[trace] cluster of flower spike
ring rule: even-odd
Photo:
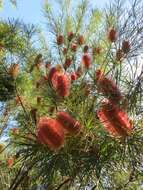
[[[71,135],[75,135],[79,133],[81,129],[81,125],[79,122],[66,112],[61,112],[57,113],[57,118],[41,117],[38,123],[37,130],[37,136],[40,143],[47,145],[52,150],[57,150],[61,148],[64,145],[65,137],[67,134]]]
[[[114,82],[114,81],[106,77],[101,70],[97,70],[96,73],[97,83],[98,91],[102,92],[103,94],[107,99],[107,101],[103,102],[101,107],[99,111],[98,112],[98,116],[100,120],[104,125],[108,132],[115,136],[120,136],[124,137],[130,134],[133,128],[132,122],[131,121],[128,117],[127,113],[120,109],[118,106],[119,101],[122,99],[122,95],[119,89]]]

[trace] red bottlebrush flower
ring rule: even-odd
[[[83,70],[81,66],[79,66],[76,72],[78,78],[81,77],[82,73],[83,75]]]
[[[123,58],[124,57],[124,53],[122,49],[118,49],[116,53],[116,59],[117,61],[121,61]]]
[[[90,69],[88,68],[90,67],[92,62],[91,57],[89,54],[84,54],[82,58],[82,63],[86,69]]]
[[[108,33],[108,40],[111,42],[115,42],[117,39],[118,33],[117,35],[117,30],[113,28],[111,28]]]
[[[96,72],[96,76],[97,82],[98,91],[103,93],[103,95],[109,99],[111,101],[116,102],[116,103],[122,99],[122,96],[120,91],[116,84],[115,85],[114,81],[106,77],[101,70],[97,70]]]
[[[54,67],[50,69],[48,76],[48,80],[54,85],[54,83],[55,79],[60,72],[59,71],[56,67]]]
[[[81,124],[70,115],[66,112],[62,111],[64,112],[59,112],[57,115],[57,119],[61,124],[67,133],[74,134],[76,134],[80,132],[81,128]]]
[[[102,108],[98,111],[97,115],[98,114],[100,120],[104,125],[106,129],[107,129],[109,133],[115,136],[120,136],[124,137],[128,135],[132,132],[133,128],[133,125],[131,121],[128,117],[127,113],[122,110],[119,108],[114,104],[108,101],[109,102],[105,102],[102,104]]]
[[[58,45],[62,45],[64,42],[64,36],[63,35],[59,35],[57,38],[57,43]]]
[[[67,69],[72,63],[72,59],[71,58],[67,58],[65,61],[64,68]]]
[[[74,73],[71,73],[71,80],[74,81],[78,79],[78,74],[77,76],[76,72],[72,72]]]
[[[14,166],[14,161],[15,161],[14,157],[9,157],[7,161],[8,167],[11,168],[12,168],[13,164]]]
[[[72,31],[68,33],[68,39],[70,42],[73,38],[75,34],[72,32]]]
[[[83,49],[84,53],[88,53],[89,48],[86,44],[84,47],[84,51]]]
[[[82,35],[81,34],[78,38],[78,43],[79,45],[83,45],[85,42],[84,36]]]
[[[125,39],[122,43],[122,50],[126,55],[130,50],[130,42],[126,40]]]
[[[52,150],[57,150],[57,149],[61,148],[61,147],[64,143],[64,131],[61,125],[56,119],[52,119],[47,117],[41,117],[38,123],[37,130],[38,128],[37,135],[38,139],[40,143],[48,145],[48,147]]]
[[[64,48],[63,50],[63,54],[66,55],[68,50],[66,49],[68,48]]]
[[[77,44],[76,43],[72,43],[71,48],[72,51],[75,52],[77,51]]]
[[[58,93],[58,95],[62,97],[66,97],[69,96],[70,93],[71,81],[68,75],[67,74],[63,74],[56,77],[58,78],[55,80],[57,80],[56,84],[55,89]]]

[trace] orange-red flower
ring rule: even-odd
[[[82,35],[81,34],[78,38],[78,43],[79,45],[83,45],[85,42],[84,36]]]
[[[124,40],[122,43],[122,50],[126,55],[130,50],[130,42],[128,40]]]
[[[76,72],[72,72],[74,73],[71,73],[71,80],[74,81],[78,79],[78,74],[77,76]]]
[[[58,37],[57,35],[57,43],[58,45],[62,45],[64,42],[64,36],[63,35],[59,35]]]
[[[124,137],[128,135],[132,132],[133,128],[133,125],[131,121],[128,117],[128,114],[119,108],[114,104],[109,101],[103,103],[101,108],[98,112],[97,114],[98,114],[100,120],[103,124],[109,133],[115,136],[122,136]]]
[[[108,40],[111,42],[115,42],[117,40],[118,34],[116,29],[112,28],[111,28],[108,33]]]
[[[61,148],[61,147],[64,143],[64,131],[60,123],[55,119],[50,118],[46,117],[41,117],[38,123],[37,130],[38,128],[37,135],[38,139],[40,143],[48,145],[48,147],[52,150],[56,150],[60,148]]]
[[[76,134],[80,132],[81,128],[81,124],[75,119],[70,115],[69,114],[69,113],[62,111],[64,112],[59,112],[57,115],[57,119],[61,124],[67,133],[74,134]]]
[[[82,63],[86,69],[89,69],[90,65],[91,67],[92,60],[90,55],[86,53],[85,53],[82,58]]]
[[[117,103],[122,99],[122,95],[119,89],[113,80],[106,77],[101,70],[97,70],[96,73],[97,85],[98,91],[104,93],[102,94],[110,100]]]
[[[55,87],[56,92],[57,91],[59,96],[65,97],[69,96],[70,93],[71,83],[70,77],[66,74],[62,74],[62,75],[57,76],[57,80],[55,84],[56,84]]]
[[[72,32],[72,31],[68,33],[68,39],[70,42],[73,38],[75,34]]]
[[[67,58],[65,61],[64,68],[67,69],[72,63],[72,59],[71,58]]]

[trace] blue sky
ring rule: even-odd
[[[17,18],[21,19],[25,22],[28,23],[32,23],[36,24],[40,23],[40,24],[44,23],[43,17],[42,6],[44,4],[45,0],[17,0],[18,5],[17,8],[13,8],[9,2],[9,0],[4,0],[5,2],[4,7],[1,11],[0,9],[0,18],[6,19],[7,18]],[[92,5],[94,4],[95,5],[98,7],[103,7],[107,1],[108,0],[89,0]],[[53,0],[49,0],[49,2],[51,1]],[[55,2],[57,1],[55,0],[54,0]]]

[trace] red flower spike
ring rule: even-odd
[[[124,57],[124,53],[122,49],[118,49],[116,53],[116,59],[117,61],[121,61],[123,58]]]
[[[130,49],[130,45],[129,41],[125,40],[122,42],[122,50],[125,54],[129,53]]]
[[[67,69],[72,63],[72,59],[71,58],[67,58],[65,61],[64,68]]]
[[[66,112],[59,112],[57,115],[57,119],[61,124],[67,133],[74,134],[76,134],[80,132],[81,128],[81,124]]]
[[[115,83],[114,82],[114,81],[106,77],[101,70],[97,70],[96,72],[96,76],[97,82],[98,91],[104,93],[102,94],[110,100],[110,101],[118,103],[116,102],[120,101],[123,98],[119,89]]]
[[[72,43],[71,48],[72,51],[75,52],[77,51],[77,44],[76,43]]]
[[[68,48],[64,48],[63,50],[63,54],[66,55],[68,50],[66,49]]]
[[[78,74],[77,76],[76,72],[72,72],[74,73],[71,73],[71,80],[74,81],[78,79]]]
[[[131,133],[133,129],[133,126],[130,119],[128,117],[127,113],[122,110],[119,108],[114,104],[110,102],[105,102],[102,104],[102,108],[98,111],[97,115],[98,114],[100,120],[103,124],[109,133],[115,136],[120,136],[125,137]]]
[[[58,93],[59,96],[64,97],[65,97],[69,96],[70,93],[71,81],[68,75],[67,74],[64,74],[57,76],[57,83],[55,87],[55,89]]]
[[[89,48],[86,44],[84,47],[84,51],[83,49],[84,53],[88,53]]]
[[[48,147],[52,150],[56,150],[61,148],[61,147],[64,143],[64,131],[61,125],[57,120],[46,117],[41,117],[40,119],[37,128],[38,126],[37,136],[40,143],[48,145]]]
[[[108,33],[108,40],[111,42],[116,42],[118,36],[117,31],[116,29],[112,28],[111,28]]]
[[[83,72],[83,70],[81,66],[79,66],[76,72],[76,74],[78,78],[82,76]]]
[[[83,45],[85,42],[84,36],[82,35],[81,34],[78,38],[78,43],[79,45]]]
[[[64,42],[64,36],[63,35],[59,35],[57,38],[57,43],[58,45],[62,45]]]
[[[68,39],[70,42],[73,38],[75,34],[73,32],[69,32],[68,35]]]
[[[91,58],[89,54],[84,54],[82,58],[82,63],[86,69],[90,69],[88,68],[90,67],[92,62]]]

